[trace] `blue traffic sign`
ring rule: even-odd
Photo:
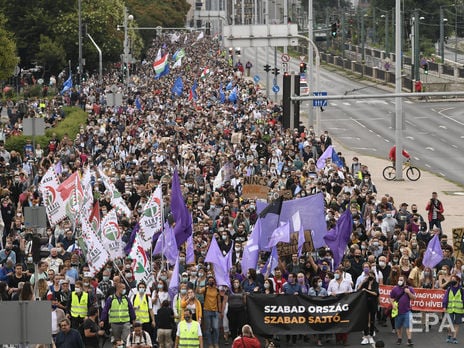
[[[278,93],[280,90],[279,86],[278,85],[274,85],[272,88],[272,89],[274,93]]]
[[[326,107],[328,104],[327,99],[314,99],[313,102],[313,107]],[[327,92],[313,92],[313,96],[319,96],[324,97],[322,96],[327,96]]]
[[[260,79],[259,75],[255,75],[253,78],[254,82],[257,83],[261,80]]]

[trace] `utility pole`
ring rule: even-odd
[[[308,41],[308,61],[307,68],[309,71],[309,85],[310,93],[316,91],[317,86],[315,86],[313,57],[314,53],[312,45]],[[313,39],[313,0],[308,0],[308,38],[311,42]],[[309,126],[314,126],[314,110],[311,103],[309,103]]]
[[[444,63],[444,20],[445,22],[444,16],[443,9],[444,8],[440,7],[440,38],[439,47],[440,55],[442,63]]]
[[[395,97],[395,130],[396,160],[395,166],[396,172],[396,181],[403,181],[402,165],[403,167],[402,146],[403,148],[402,141],[403,133],[402,129],[403,123],[403,105],[401,97]],[[401,36],[401,25],[396,26],[395,37],[396,37],[395,46],[395,93],[401,93],[402,87],[401,64],[401,53],[402,49],[401,44],[402,43]],[[395,11],[395,23],[401,23],[401,0],[396,0]]]
[[[83,59],[82,38],[82,18],[81,9],[82,11],[81,4],[81,0],[78,0],[78,43],[79,49],[78,47],[79,52],[78,53],[79,55],[78,60],[79,60],[78,64],[79,68],[78,79],[77,84],[80,85],[81,83],[81,79],[83,72]]]

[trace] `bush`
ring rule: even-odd
[[[64,110],[66,116],[56,127],[47,129],[44,136],[36,136],[34,140],[36,144],[40,144],[45,150],[54,133],[60,141],[66,133],[70,139],[74,139],[79,131],[81,125],[85,125],[87,120],[87,113],[77,107],[65,107]],[[32,140],[32,136],[19,135],[21,136],[12,136],[7,139],[5,145],[8,151],[14,150],[23,155],[24,153],[24,147],[27,141],[28,140]]]

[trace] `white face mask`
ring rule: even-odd
[[[397,286],[401,286],[399,287],[403,286],[404,282],[400,280],[399,280],[397,284],[399,285]]]

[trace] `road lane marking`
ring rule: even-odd
[[[446,110],[451,110],[456,109],[453,107],[449,107],[451,108],[446,108],[439,111],[438,114],[439,114],[444,117],[459,124],[464,126],[464,123],[457,120],[450,116],[444,114],[443,112],[448,111]]]
[[[429,164],[425,164],[426,167],[431,168],[431,166]]]
[[[364,128],[368,128],[366,126],[357,120],[352,118],[351,119],[351,120]]]
[[[406,139],[414,140],[414,137],[410,136],[407,136]]]
[[[432,147],[426,147],[425,149],[432,151],[434,151],[434,148]]]

